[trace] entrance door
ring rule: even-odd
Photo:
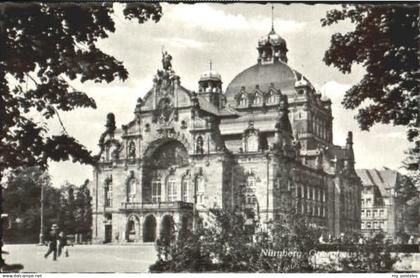
[[[154,216],[152,215],[148,215],[150,216],[147,216],[144,222],[143,231],[143,242],[154,242],[156,238],[156,220]]]
[[[105,238],[104,243],[108,243],[112,241],[112,225],[105,225]]]

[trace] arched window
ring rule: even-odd
[[[160,175],[152,180],[152,203],[156,203],[161,202],[161,190],[162,184]]]
[[[172,175],[167,178],[167,199],[169,202],[173,202],[177,200],[178,199],[177,192],[177,187],[175,177]]]
[[[262,102],[262,97],[258,94],[256,94],[253,102],[255,105],[260,105]]]
[[[196,153],[201,154],[205,153],[204,152],[204,146],[203,148],[204,143],[203,138],[202,136],[198,136],[196,142]]]
[[[110,157],[110,149],[111,148],[107,147],[105,149],[105,161],[109,161]]]
[[[133,201],[136,193],[136,189],[137,185],[136,181],[134,178],[129,181],[127,191],[128,197],[128,201],[131,202]]]
[[[196,193],[197,197],[197,204],[204,204],[205,190],[205,181],[203,176],[198,176],[196,179],[197,185],[197,189]]]
[[[246,107],[248,103],[248,101],[246,96],[244,93],[240,95],[239,102],[239,106]]]
[[[136,147],[134,142],[132,140],[129,144],[128,153],[128,157],[131,158],[135,158],[136,156]]]
[[[188,178],[186,177],[184,177],[181,182],[181,199],[183,202],[187,202],[188,198]]]
[[[113,192],[112,183],[112,175],[106,179],[105,184],[104,192],[105,198],[105,207],[111,207],[112,205],[112,196]]]
[[[276,94],[272,91],[272,93],[271,91],[267,102],[270,104],[275,104],[277,102],[277,98]]]

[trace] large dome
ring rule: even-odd
[[[228,101],[233,100],[235,95],[244,87],[245,91],[252,93],[258,85],[258,88],[263,91],[267,91],[272,85],[276,89],[287,95],[292,94],[295,90],[295,83],[302,75],[292,69],[286,64],[282,62],[276,62],[278,63],[266,64],[257,64],[241,72],[231,81],[226,90],[226,96]]]

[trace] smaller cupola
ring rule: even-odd
[[[212,62],[210,59],[209,66],[209,70],[201,74],[199,81],[199,93],[210,93],[212,92],[217,93],[221,93],[222,91],[222,84],[221,75],[217,72],[212,69]]]
[[[199,94],[203,95],[210,102],[214,104],[218,107],[220,102],[220,96],[222,93],[222,83],[221,75],[217,72],[212,69],[212,62],[210,59],[209,66],[209,70],[201,74],[200,78],[198,82],[199,87],[198,90]]]

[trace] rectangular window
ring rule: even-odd
[[[371,223],[369,222],[366,223],[366,228],[369,229],[371,229]]]
[[[185,178],[182,180],[181,187],[181,198],[183,202],[187,202],[188,190],[188,182]]]
[[[177,200],[177,189],[175,181],[175,179],[171,177],[172,178],[169,178],[167,183],[168,193],[168,200],[169,202],[173,202]]]
[[[152,181],[152,203],[156,203],[161,202],[161,180],[159,179],[157,179]]]
[[[371,211],[369,210],[366,211],[366,216],[369,217],[371,217]]]
[[[365,223],[363,222],[361,222],[361,228],[364,229],[365,227]]]
[[[371,205],[371,200],[372,202],[371,198],[367,198],[366,201],[366,205],[369,206]]]
[[[380,217],[383,217],[384,215],[384,211],[382,208],[379,213],[380,213]]]

